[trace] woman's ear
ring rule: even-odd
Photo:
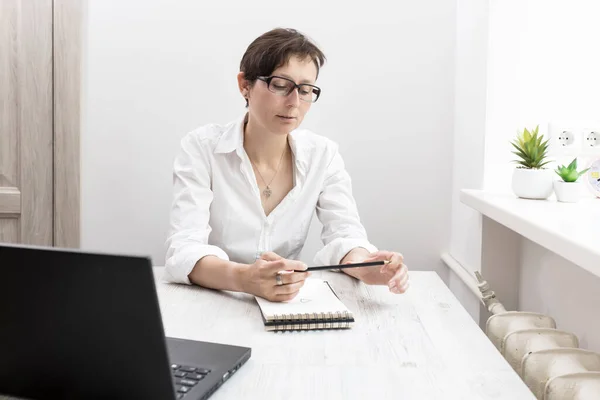
[[[249,95],[250,86],[250,82],[248,82],[245,78],[244,72],[240,72],[237,76],[239,90],[243,97],[247,99]]]

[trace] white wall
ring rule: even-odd
[[[502,192],[509,192],[514,157],[509,141],[513,140],[519,128],[540,126],[540,132],[548,133],[548,123],[567,121],[584,124],[599,119],[598,114],[600,107],[600,81],[598,77],[600,32],[597,27],[600,10],[600,3],[596,0],[495,0],[491,2],[490,35],[490,51],[488,77],[488,111],[486,135],[485,170],[485,189]],[[573,157],[552,157],[561,164],[570,161]]]
[[[450,254],[471,273],[481,269],[481,217],[479,213],[461,203],[459,197],[462,188],[479,189],[483,187],[484,169],[484,150],[486,114],[487,62],[489,15],[489,6],[487,1],[475,0],[458,0],[456,17],[457,23],[456,46],[455,107],[453,155],[452,202]],[[473,317],[477,320],[479,313],[479,306],[472,293],[454,273],[450,273],[448,283],[449,287]]]
[[[510,141],[523,126],[534,126],[539,123],[542,132],[547,133],[547,124],[554,121],[573,121],[581,123],[597,120],[600,107],[600,80],[598,76],[600,32],[597,28],[600,5],[596,0],[496,0],[484,1],[458,0],[458,15],[455,144],[451,253],[469,269],[481,269],[481,227],[477,217],[456,201],[457,191],[463,188],[479,188],[483,171],[483,188],[495,192],[510,192],[510,181],[513,168]],[[519,310],[547,313],[556,319],[559,328],[574,332],[580,337],[582,347],[600,351],[600,326],[594,319],[600,291],[600,280],[548,250],[521,238],[519,257],[520,273]],[[479,302],[452,272],[449,278],[451,288],[474,318],[478,318]],[[557,157],[562,164],[573,157]],[[484,128],[481,121],[482,107],[485,111]],[[484,46],[486,30],[488,44]]]
[[[583,123],[597,119],[600,106],[600,80],[598,76],[600,32],[596,26],[600,10],[600,3],[594,0],[561,1],[531,0],[525,2],[518,0],[493,1],[491,24],[491,52],[488,85],[488,127],[486,131],[485,176],[485,188],[494,191],[509,191],[512,168],[509,140],[516,134],[516,127],[541,125],[540,129],[547,133],[547,124],[559,121],[574,121]],[[600,280],[546,249],[522,238],[520,260],[521,269],[519,297],[519,309],[547,313],[557,320],[559,328],[574,332],[580,338],[582,347],[600,351],[600,342],[593,337],[600,337],[600,325],[595,319],[600,290]],[[555,157],[558,162],[570,161],[570,157]]]
[[[600,107],[600,81],[599,76],[600,54],[597,50],[600,37],[597,25],[600,14],[600,3],[595,0],[557,1],[531,0],[525,3],[514,0],[497,2],[498,8],[513,15],[521,13],[528,23],[518,24],[514,19],[498,25],[497,36],[508,42],[506,33],[519,25],[520,35],[518,53],[506,54],[513,59],[513,65],[518,65],[517,84],[513,83],[516,93],[499,95],[496,113],[498,122],[503,118],[506,124],[511,123],[570,121],[583,122],[597,120]],[[574,332],[579,338],[583,348],[600,351],[600,326],[597,309],[600,299],[600,278],[593,276],[575,265],[530,241],[523,239],[521,244],[520,309],[545,313],[555,318],[560,329]],[[492,187],[496,181],[506,187],[511,176],[502,165],[507,153],[501,151],[501,141],[507,139],[508,131],[487,133],[498,146],[497,150],[485,152],[489,173],[486,177],[486,187]],[[520,99],[514,113],[507,113],[511,97],[518,93]],[[573,157],[557,157],[562,164]],[[505,91],[509,80],[503,79]],[[497,78],[502,79],[500,70]]]
[[[212,122],[225,123],[245,112],[235,78],[243,52],[255,37],[276,26],[294,27],[310,35],[323,49],[329,60],[319,80],[324,94],[308,115],[304,125],[339,142],[354,184],[354,193],[371,240],[379,247],[403,252],[410,268],[444,270],[438,257],[449,241],[452,151],[455,26],[455,1],[439,0],[389,2],[378,0],[369,3],[305,1],[301,4],[288,2],[225,0],[220,2],[88,0],[84,64],[84,122],[82,140],[82,248],[149,254],[157,265],[163,263],[171,193],[171,163],[182,136],[195,127]],[[302,257],[309,261],[320,245],[315,224]]]

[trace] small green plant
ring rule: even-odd
[[[513,160],[520,166],[517,168],[534,169],[541,169],[550,162],[547,158],[548,144],[548,140],[543,141],[543,135],[539,135],[539,125],[537,125],[535,129],[530,132],[527,128],[524,128],[523,132],[518,133],[517,139],[511,142],[512,146],[517,150],[512,152],[512,153],[518,156],[519,160]]]
[[[575,158],[569,165],[565,167],[564,165],[559,166],[555,171],[562,179],[565,182],[576,182],[580,176],[589,170],[589,168],[578,172],[577,169],[577,158]]]

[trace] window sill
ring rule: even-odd
[[[592,273],[600,277],[600,199],[591,197],[582,199],[579,203],[564,203],[558,202],[552,197],[547,200],[535,200],[521,199],[511,194],[498,194],[480,190],[462,189],[460,195],[461,202],[479,212],[483,215],[505,226],[526,238],[544,247]]]

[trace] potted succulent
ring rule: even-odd
[[[554,190],[558,201],[563,202],[569,202],[571,203],[576,202],[580,199],[581,195],[583,182],[579,182],[578,179],[590,169],[588,168],[578,172],[577,169],[577,157],[567,166],[561,165],[555,170],[556,174],[563,180],[558,180],[554,181]]]
[[[518,197],[530,199],[546,199],[552,194],[553,186],[553,175],[551,170],[544,167],[550,162],[547,158],[548,144],[548,140],[543,141],[543,135],[539,135],[539,125],[530,132],[526,127],[522,132],[518,134],[516,140],[510,142],[516,151],[511,152],[519,157],[515,162],[518,164],[513,173],[512,180],[512,190]]]

